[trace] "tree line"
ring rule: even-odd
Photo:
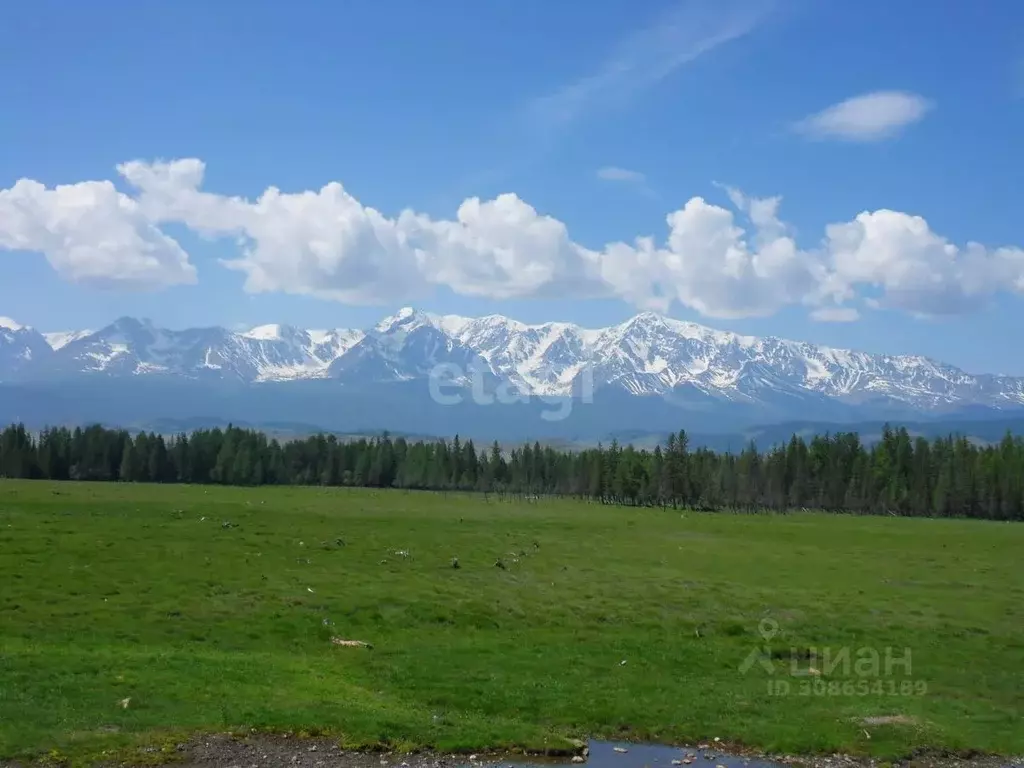
[[[501,494],[570,496],[602,503],[742,511],[812,509],[852,513],[1024,520],[1024,440],[1009,434],[998,444],[979,446],[962,437],[912,438],[904,428],[884,428],[880,441],[867,447],[854,432],[817,436],[807,441],[795,435],[788,443],[760,452],[753,443],[738,453],[718,453],[702,448],[691,450],[685,430],[670,436],[665,445],[649,450],[612,443],[585,450],[560,450],[534,442],[506,451],[497,442],[479,449],[472,440],[411,441],[386,435],[344,441],[328,434],[281,442],[257,431],[232,427],[200,430],[172,437],[92,426],[85,428],[48,428],[35,435],[19,424],[0,431],[0,478],[242,485],[311,485],[472,491]]]

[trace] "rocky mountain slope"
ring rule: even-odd
[[[1024,378],[968,374],[958,368],[918,356],[874,355],[779,339],[742,336],[646,313],[607,328],[587,329],[568,323],[524,324],[499,315],[477,318],[433,315],[406,308],[369,329],[306,330],[270,324],[239,333],[216,327],[170,331],[133,318],[122,318],[95,332],[40,333],[8,319],[0,319],[0,382],[58,381],[85,375],[125,378],[151,377],[257,383],[323,379],[357,387],[431,379],[466,386],[483,380],[529,396],[583,396],[606,389],[637,396],[657,395],[707,399],[728,403],[784,405],[798,413],[802,402],[832,401],[858,405],[877,403],[899,404],[919,411],[970,406],[1002,408],[1024,406]]]

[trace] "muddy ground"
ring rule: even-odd
[[[270,768],[280,766],[299,768],[459,768],[471,764],[480,768],[508,768],[514,765],[545,763],[555,766],[572,766],[568,758],[543,758],[504,754],[444,755],[429,753],[410,755],[381,753],[347,752],[341,749],[331,740],[297,740],[278,737],[270,738],[260,736],[239,740],[223,737],[210,738],[185,745],[183,753],[185,768]],[[1007,759],[981,756],[969,759],[935,756],[922,756],[914,760],[893,764],[906,768],[1024,768],[1024,759]],[[870,759],[840,756],[810,757],[776,756],[759,759],[786,763],[803,768],[878,768],[881,764]],[[693,768],[700,768],[701,763],[710,768],[726,763],[731,766],[756,765],[759,761],[758,756],[728,757],[723,755],[720,759],[706,758],[694,761]]]
[[[446,755],[426,752],[414,754],[345,751],[332,739],[304,739],[259,735],[242,738],[216,734],[180,744],[169,762],[179,768],[460,768],[471,764],[475,768],[510,768],[514,765],[546,763],[555,766],[573,766],[569,758],[549,758],[506,754]],[[766,762],[791,765],[800,768],[879,768],[890,765],[894,768],[1024,768],[1024,757],[1012,758],[986,756],[962,757],[938,755],[925,755],[893,763],[840,755],[806,757],[786,755],[765,756],[750,754],[741,756],[729,755],[702,755],[693,762],[693,768],[715,768],[762,765]],[[0,768],[21,768],[17,763],[0,764]],[[122,768],[129,768],[124,764],[116,764]]]
[[[340,748],[334,740],[313,738],[307,739],[259,735],[240,738],[227,735],[211,735],[178,745],[174,755],[152,755],[157,760],[181,768],[461,768],[471,765],[475,768],[502,768],[543,763],[553,766],[573,766],[570,758],[551,758],[504,754],[448,755],[425,752],[413,754],[347,751]],[[840,755],[805,757],[785,755],[723,755],[702,755],[692,762],[693,768],[755,767],[768,762],[804,768],[942,768],[1024,768],[1024,757],[1015,758],[978,756],[968,758],[939,755],[924,755],[907,760],[891,763]],[[137,768],[132,763],[110,763],[96,768]],[[0,768],[22,768],[26,764],[0,762]],[[607,766],[607,759],[599,761]]]

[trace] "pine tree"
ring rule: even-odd
[[[998,445],[978,446],[961,436],[933,440],[911,439],[906,429],[885,427],[880,441],[868,450],[854,433],[816,436],[808,444],[795,435],[786,443],[761,453],[752,442],[737,455],[700,448],[691,453],[685,431],[670,434],[665,446],[649,451],[613,443],[582,451],[559,451],[534,441],[505,453],[495,441],[487,452],[478,452],[472,440],[412,442],[388,436],[344,442],[323,434],[282,444],[256,431],[229,426],[226,430],[198,430],[169,439],[147,431],[134,435],[101,427],[44,429],[34,436],[22,424],[0,429],[0,476],[26,478],[244,484],[316,484],[437,489],[458,488],[485,492],[569,495],[597,501],[636,505],[694,504],[707,509],[777,509],[813,506],[835,511],[978,517],[1007,520],[1024,519],[1024,441],[1007,434]]]

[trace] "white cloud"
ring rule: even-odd
[[[749,34],[763,18],[771,3],[765,0],[683,0],[654,23],[622,40],[613,53],[596,71],[531,102],[527,107],[526,116],[537,129],[547,131],[569,124],[595,108],[622,107],[638,92],[654,85],[687,64],[722,45]]]
[[[877,141],[893,137],[906,127],[922,119],[933,106],[932,102],[920,95],[897,91],[879,91],[850,98],[827,108],[796,123],[794,127],[798,132],[815,139],[835,139],[859,142]]]
[[[932,231],[924,218],[884,209],[873,212],[862,212],[851,222],[830,225],[826,230],[826,247],[836,279],[846,284],[840,289],[848,294],[861,285],[876,286],[884,291],[880,306],[901,309],[920,315],[955,314],[974,309],[999,290],[1024,292],[1024,250],[1017,248],[1001,248],[991,251],[976,242],[959,247]]]
[[[617,297],[640,308],[667,310],[676,302],[711,318],[765,317],[787,306],[805,306],[815,320],[837,322],[857,319],[857,308],[884,307],[926,316],[969,311],[998,293],[1024,293],[1024,249],[1009,247],[990,249],[973,242],[959,247],[933,231],[923,218],[891,210],[866,211],[845,222],[830,224],[817,244],[801,247],[780,215],[781,197],[756,198],[724,186],[732,210],[696,196],[666,216],[667,235],[662,242],[650,235],[594,247],[575,242],[564,223],[540,212],[514,194],[464,200],[451,219],[436,219],[408,209],[390,217],[360,202],[335,181],[317,190],[286,193],[272,187],[253,200],[202,190],[204,164],[195,158],[170,162],[129,162],[118,168],[134,190],[131,196],[118,193],[110,182],[84,182],[50,191],[27,179],[0,194],[0,246],[43,251],[65,278],[113,284],[164,285],[195,281],[195,273],[182,249],[156,227],[162,223],[177,222],[207,237],[231,237],[238,250],[222,262],[245,275],[245,290],[310,295],[352,304],[390,303],[423,296],[443,286],[458,294],[492,299]]]
[[[245,289],[251,292],[282,291],[359,304],[406,300],[421,296],[434,285],[447,285],[460,294],[501,298],[555,294],[561,290],[585,290],[591,269],[561,222],[538,213],[512,193],[486,202],[473,197],[461,203],[455,220],[435,221],[407,209],[392,219],[356,200],[336,181],[315,192],[285,193],[270,187],[255,202],[200,191],[204,168],[200,160],[189,159],[167,163],[128,162],[118,168],[128,181],[140,189],[139,204],[155,221],[178,221],[209,236],[235,236],[242,239],[242,255],[223,263],[246,274]]]
[[[543,215],[513,194],[504,194],[491,201],[481,201],[477,198],[468,199],[459,207],[456,221],[433,221],[426,217],[404,212],[397,223],[420,247],[419,256],[422,273],[429,283],[447,285],[461,294],[501,299],[525,297],[556,297],[564,295],[598,296],[605,291],[596,274],[596,256],[572,241],[564,224],[556,219]]]
[[[658,194],[649,186],[645,175],[640,172],[616,166],[606,166],[599,169],[596,173],[598,179],[627,187],[653,200],[658,199]]]
[[[117,191],[110,181],[81,182],[49,189],[36,181],[21,179],[10,188],[0,190],[0,249],[41,252],[63,279],[100,286],[117,286],[141,289],[196,283],[196,271],[177,242],[160,231],[146,217],[135,200]]]
[[[255,201],[200,191],[206,165],[196,158],[150,164],[137,161],[122,164],[118,169],[128,182],[140,190],[139,204],[155,222],[180,222],[208,237],[233,236],[241,242],[241,255],[221,263],[246,275],[245,289],[252,293],[272,291],[311,295],[353,304],[367,304],[389,299],[415,299],[421,286],[416,251],[393,222],[374,209],[364,206],[335,181],[314,192],[284,193],[271,186]]]
[[[860,314],[857,309],[850,307],[822,307],[814,310],[810,313],[811,319],[821,322],[854,322],[860,318]]]
[[[643,184],[647,181],[644,174],[636,171],[614,166],[606,166],[599,169],[596,174],[599,179],[610,181]]]
[[[733,213],[697,197],[688,201],[682,209],[667,216],[670,231],[668,246],[661,259],[668,269],[661,287],[683,304],[709,317],[728,318],[767,316],[787,305],[801,302],[814,288],[820,278],[821,268],[810,255],[798,249],[794,240],[784,234],[772,216],[766,216],[766,227],[755,224],[754,243],[736,223]]]

